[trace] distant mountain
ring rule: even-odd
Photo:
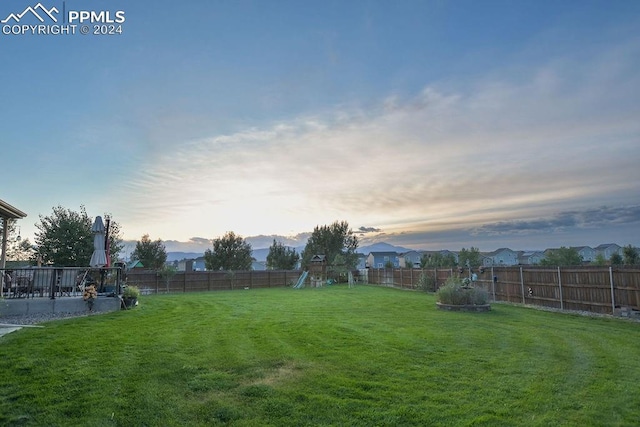
[[[367,255],[371,252],[395,252],[402,253],[411,251],[413,249],[403,248],[405,247],[395,246],[387,243],[381,242],[370,245],[357,248],[357,252]]]
[[[255,260],[259,262],[263,262],[266,261],[267,257],[268,254],[270,249],[268,248],[263,248],[259,249],[253,249],[252,252],[252,256]],[[298,255],[301,255],[302,251],[304,250],[305,246],[294,247],[286,246],[285,244],[285,247],[294,249]]]
[[[395,252],[402,253],[407,252],[412,250],[407,248],[392,245],[387,243],[382,242],[380,243],[376,243],[372,245],[365,246],[357,248],[357,252],[367,255],[371,252]],[[266,261],[267,256],[269,252],[269,248],[263,248],[261,249],[254,249],[252,252],[252,256],[258,261]],[[305,246],[300,246],[296,247],[293,247],[300,256],[305,247]]]
[[[395,252],[402,253],[410,251],[412,250],[410,249],[382,242],[366,246],[360,247],[356,251],[366,255],[372,252]],[[193,252],[185,252],[176,251],[172,252],[167,252],[167,261],[171,262],[176,261],[180,261],[186,259],[195,259],[204,255],[203,253]],[[253,249],[252,256],[257,262],[265,262],[270,248],[261,248],[259,249]],[[293,247],[299,255],[304,250],[305,246]]]
[[[167,252],[167,260],[168,262],[179,261],[186,259],[195,259],[203,256],[204,254],[203,253],[191,252]]]
[[[257,261],[266,261],[267,256],[269,252],[269,248],[262,248],[260,249],[253,249],[252,252],[252,257]]]

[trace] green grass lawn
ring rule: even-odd
[[[433,295],[385,288],[333,286],[320,289],[274,289],[144,296],[134,310],[47,323],[45,328],[26,328],[0,338],[0,425],[85,426],[134,426],[231,425],[245,426],[358,425],[367,426],[484,425],[488,426],[541,425],[638,425],[640,421],[640,324],[627,321],[553,313],[501,304],[494,305],[490,313],[462,313],[437,311]]]

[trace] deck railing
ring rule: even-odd
[[[82,296],[85,287],[94,284],[100,295],[117,295],[121,293],[122,273],[121,268],[59,267],[31,267],[29,268],[17,268],[0,270],[1,287],[0,296],[6,298],[54,298],[66,296]]]

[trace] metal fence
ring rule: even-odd
[[[0,274],[2,285],[0,296],[6,298],[52,298],[82,295],[86,286],[94,284],[100,295],[116,295],[120,294],[122,279],[122,270],[118,268],[103,268],[99,269],[93,268],[66,267],[62,268],[54,267],[30,267],[32,268],[10,269],[0,270]]]

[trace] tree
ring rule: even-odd
[[[577,249],[573,248],[568,248],[563,246],[562,248],[549,250],[545,255],[545,258],[541,260],[540,264],[544,266],[566,266],[581,265],[583,260]]]
[[[34,258],[34,250],[33,246],[28,239],[21,239],[19,232],[16,231],[16,221],[11,219],[7,220],[7,246],[6,257],[7,261],[27,261]],[[0,220],[0,242],[2,241],[4,228],[4,224]]]
[[[91,230],[93,221],[87,214],[84,206],[80,206],[80,212],[76,212],[70,209],[66,209],[61,206],[53,207],[53,213],[49,216],[40,215],[36,226],[38,230],[35,234],[36,253],[33,258],[40,257],[43,263],[58,266],[88,266],[94,249],[94,235]],[[123,247],[120,235],[120,226],[115,221],[111,220],[109,237],[111,258],[116,260]]]
[[[234,232],[227,232],[224,236],[213,240],[213,250],[207,249],[204,255],[205,265],[208,270],[251,270],[252,262],[252,248],[250,244],[244,240],[241,236],[236,236]]]
[[[595,258],[593,262],[593,264],[599,266],[603,266],[607,265],[607,261],[603,254],[602,253],[598,253]]]
[[[455,266],[456,264],[455,258],[453,254],[449,253],[445,255],[441,253],[437,253],[427,254],[426,253],[422,255],[420,263],[422,268],[439,268],[446,267],[450,268]]]
[[[131,255],[131,259],[142,261],[143,267],[157,270],[163,267],[167,258],[166,249],[161,239],[157,239],[156,241],[151,241],[148,234],[143,235],[141,240],[136,242],[136,246]]]
[[[278,242],[274,238],[272,246],[270,246],[266,261],[267,261],[267,267],[271,269],[290,270],[295,268],[300,258],[295,249],[289,248]]]
[[[109,251],[110,265],[113,266],[118,260],[120,254],[124,248],[124,243],[122,237],[120,224],[109,217],[108,224],[108,229]]]
[[[639,256],[638,249],[629,244],[623,248],[623,254],[624,264],[627,265],[634,265],[639,263]]]
[[[328,267],[332,269],[339,267],[335,264],[336,260],[343,263],[344,268],[350,269],[354,269],[358,261],[358,255],[356,252],[358,245],[358,240],[346,221],[335,221],[334,224],[315,227],[302,253],[302,264],[305,269],[309,267],[311,258],[315,255],[325,255],[328,262]],[[342,258],[336,259],[336,255],[341,255]]]
[[[171,280],[175,275],[177,271],[176,267],[172,265],[169,265],[165,263],[158,271],[161,277],[165,280],[166,290],[167,294],[169,291],[169,285]]]
[[[458,265],[465,267],[477,267],[481,265],[481,259],[480,252],[478,248],[472,247],[468,250],[463,247],[459,253],[458,258]]]
[[[623,260],[621,255],[620,254],[616,252],[611,255],[610,260],[611,265],[621,265],[623,264]]]

